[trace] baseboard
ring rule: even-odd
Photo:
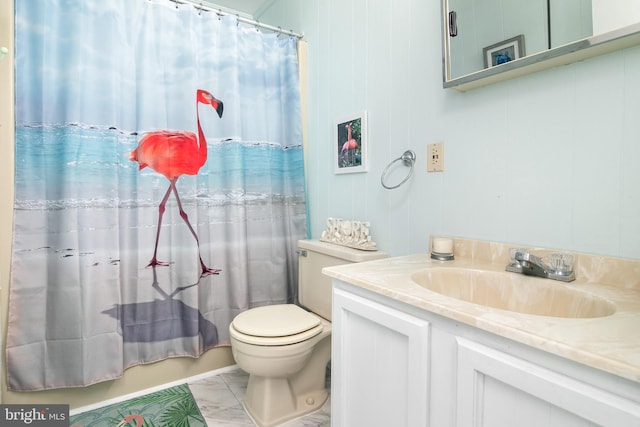
[[[198,381],[202,379],[232,371],[238,369],[237,365],[232,365],[196,375],[149,388],[125,395],[77,408],[70,410],[69,416],[73,416],[78,414],[84,412],[110,405],[123,402],[127,400],[155,392],[161,390],[186,383]]]

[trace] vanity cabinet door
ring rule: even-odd
[[[350,286],[334,280],[332,324],[332,427],[366,426],[371,427],[424,427],[428,425],[429,355],[429,326],[428,322],[348,291]]]
[[[481,426],[502,427],[530,427],[551,426],[574,427],[609,426],[614,427],[629,426],[640,426],[640,404],[532,363],[472,341],[457,337],[457,427]]]

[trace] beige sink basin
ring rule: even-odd
[[[414,273],[411,280],[428,290],[456,299],[493,308],[526,314],[566,318],[590,318],[607,316],[615,313],[615,306],[607,300],[572,287],[562,282],[527,276],[515,273],[478,270],[458,268],[431,268]]]

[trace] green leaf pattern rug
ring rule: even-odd
[[[70,417],[70,426],[75,427],[207,427],[206,423],[187,384],[177,386],[165,389],[146,395],[128,400],[124,402],[111,405],[78,414]]]

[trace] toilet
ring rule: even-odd
[[[385,253],[378,251],[365,251],[314,240],[298,241],[299,257],[298,290],[300,305],[284,304],[265,306],[250,309],[236,316],[229,327],[233,357],[239,367],[250,375],[243,404],[248,414],[259,427],[275,426],[319,409],[327,399],[328,393],[325,384],[326,369],[331,357],[331,304],[332,296],[331,279],[320,272],[325,267],[372,260],[388,257]]]

